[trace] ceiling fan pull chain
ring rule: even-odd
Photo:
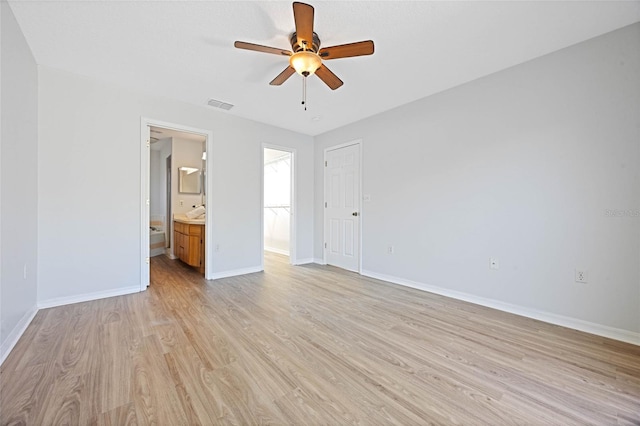
[[[304,105],[304,109],[305,111],[307,110],[306,101],[307,96],[306,95],[306,84],[307,78],[305,77],[303,77],[303,96],[302,105]]]

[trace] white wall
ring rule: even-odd
[[[166,202],[163,202],[163,194],[165,191],[165,182],[161,180],[162,176],[162,171],[165,167],[164,159],[161,158],[161,151],[152,149],[150,153],[150,215],[160,215],[165,216],[166,212]]]
[[[261,264],[261,209],[262,143],[276,143],[297,149],[300,164],[299,185],[299,230],[297,237],[298,259],[312,258],[313,226],[313,141],[310,137],[229,115],[206,106],[199,107],[152,96],[45,67],[39,67],[40,156],[38,221],[40,232],[38,241],[39,267],[38,299],[42,304],[68,301],[80,295],[97,295],[139,286],[141,273],[140,256],[140,117],[213,131],[212,165],[210,169],[214,183],[211,189],[214,202],[207,210],[214,218],[212,243],[220,247],[213,257],[213,272],[217,275],[258,268]],[[97,128],[108,130],[95,133]]]
[[[640,331],[640,82],[640,23],[614,32],[316,137],[315,258],[322,258],[323,151],[326,147],[363,138],[363,192],[372,198],[362,209],[363,272],[426,288],[430,286],[636,333]],[[574,283],[575,268],[588,270],[588,284]],[[489,270],[489,257],[499,258],[500,270]],[[620,217],[607,217],[607,210],[624,211]],[[388,245],[395,245],[395,254],[386,254]]]
[[[160,178],[163,188],[161,192],[161,202],[163,206],[162,210],[165,217],[165,241],[167,247],[171,247],[173,243],[171,212],[167,208],[167,194],[166,190],[167,174],[166,164],[167,158],[171,156],[172,150],[172,138],[166,138],[158,142],[162,142],[163,144],[160,150],[160,156],[162,167],[161,166]]]
[[[165,242],[168,246],[171,241],[171,219],[170,214],[167,210],[167,202],[166,181],[167,177],[166,168],[166,163],[167,157],[171,156],[172,150],[172,138],[163,138],[154,143],[152,146],[150,161],[150,215],[162,215],[165,219],[164,225],[165,237]]]
[[[179,183],[178,168],[183,167],[190,167],[202,170],[202,162],[203,144],[202,142],[176,138],[172,138],[172,207],[172,214],[183,214],[192,210],[194,205],[198,205],[202,204],[202,192],[198,194],[179,193]]]
[[[0,75],[1,120],[0,141],[0,264],[0,362],[4,359],[36,311],[37,267],[37,214],[38,210],[37,193],[38,156],[37,149],[38,130],[37,125],[38,115],[38,84],[36,63],[10,8],[6,2],[0,2],[1,25],[0,48],[1,68]]]

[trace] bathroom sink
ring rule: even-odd
[[[203,218],[190,219],[184,214],[174,214],[174,220],[179,222],[181,222],[179,223],[204,225],[205,224],[205,220],[204,216]]]

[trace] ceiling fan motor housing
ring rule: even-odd
[[[320,40],[316,32],[313,32],[313,38],[311,46],[308,45],[308,43],[304,45],[299,43],[297,39],[297,32],[293,32],[290,38],[290,42],[292,47],[292,52],[296,53],[300,51],[311,51],[315,53],[319,52],[320,44]]]

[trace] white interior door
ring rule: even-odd
[[[354,144],[338,148],[327,150],[325,156],[325,259],[328,264],[359,273],[360,235],[360,144]]]

